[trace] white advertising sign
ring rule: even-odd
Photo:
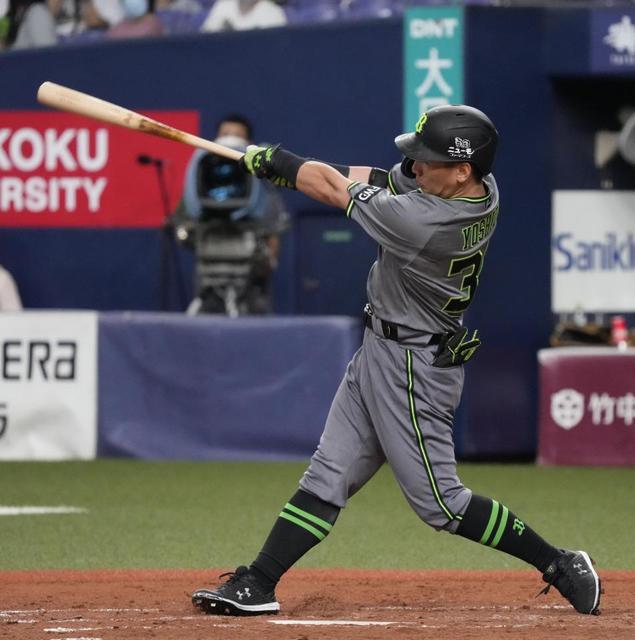
[[[30,312],[14,313],[2,312],[0,316],[0,460],[37,460],[92,459],[96,456],[97,423],[97,314],[93,312]]]
[[[552,204],[552,312],[557,313],[570,313],[578,310],[588,312],[635,312],[635,191],[619,191],[567,190],[553,192]]]

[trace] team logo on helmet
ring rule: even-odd
[[[471,147],[471,141],[468,139],[463,139],[459,137],[455,137],[453,146],[451,145],[448,149],[448,155],[453,158],[465,159],[469,160],[474,152],[474,151]]]
[[[428,113],[423,113],[425,114],[421,115],[415,126],[415,129],[416,133],[421,134],[426,123],[428,118]]]

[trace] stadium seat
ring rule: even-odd
[[[384,18],[401,15],[403,12],[403,0],[342,0],[340,4],[340,18],[345,19]]]
[[[339,0],[291,0],[283,6],[290,25],[320,22],[326,22],[336,20],[339,16]]]
[[[204,10],[196,12],[181,11],[177,10],[166,9],[156,11],[156,14],[163,26],[164,30],[167,35],[175,35],[193,33],[198,33],[207,15],[208,11]]]
[[[80,45],[97,42],[105,40],[105,30],[101,29],[91,29],[83,31],[77,33],[60,36],[58,38],[58,45]]]

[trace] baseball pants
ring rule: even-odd
[[[455,532],[471,497],[471,491],[464,487],[457,476],[453,437],[453,418],[461,396],[464,377],[463,367],[438,368],[431,365],[437,346],[428,345],[431,336],[419,333],[404,334],[400,329],[400,342],[385,338],[379,332],[366,328],[362,345],[351,361],[332,403],[319,445],[300,483],[301,488],[327,502],[342,507],[374,475],[384,462],[388,463],[408,502],[421,519],[434,528]]]

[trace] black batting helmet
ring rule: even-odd
[[[395,138],[395,145],[407,158],[424,162],[469,162],[478,168],[483,175],[490,173],[494,161],[498,140],[498,132],[490,119],[478,109],[464,105],[443,105],[429,110],[420,117],[415,128],[415,132],[402,134]]]

